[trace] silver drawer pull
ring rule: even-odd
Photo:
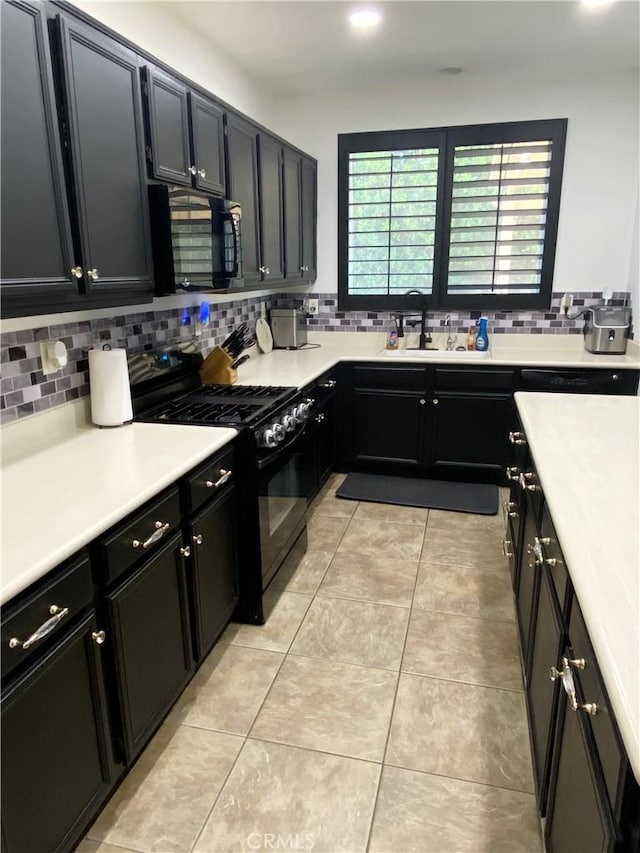
[[[101,645],[105,642],[106,636],[106,631],[102,630],[92,632],[91,636],[96,644]]]
[[[571,665],[579,669],[584,669],[585,664],[584,659],[579,659],[575,660],[562,657],[563,670],[559,670],[554,666],[550,668],[549,676],[552,681],[561,680],[564,690],[567,695],[570,707],[574,711],[582,710],[591,716],[595,716],[599,713],[600,709],[595,703],[578,703],[576,696],[575,685],[571,671]]]
[[[527,442],[523,433],[521,432],[509,432],[509,440],[511,444],[518,445],[526,445]]]
[[[220,475],[219,479],[215,481],[207,480],[205,484],[207,488],[219,488],[227,482],[232,476],[233,471],[224,469],[220,469]]]
[[[197,534],[192,536],[192,540],[195,544],[200,545],[203,543],[203,538],[202,534]]]
[[[503,556],[509,558],[514,556],[513,552],[508,549],[512,546],[512,541],[504,539],[506,540],[502,540],[502,552]]]
[[[331,379],[319,384],[319,387],[323,388],[330,389],[335,387],[337,383],[336,380]]]
[[[14,637],[10,639],[8,644],[11,649],[18,648],[26,650],[40,640],[44,638],[52,632],[58,624],[69,612],[68,608],[61,608],[56,605],[51,605],[48,612],[53,615],[36,629],[32,635],[26,640],[22,641]]]
[[[133,548],[141,548],[146,549],[160,540],[169,529],[170,527],[170,523],[164,523],[160,521],[156,521],[154,525],[156,529],[154,531],[149,537],[149,538],[143,541],[135,539],[131,543]]]

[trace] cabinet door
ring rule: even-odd
[[[317,165],[315,161],[302,156],[301,161],[301,221],[302,255],[303,279],[314,282],[317,276],[316,246],[317,234]]]
[[[146,110],[148,141],[147,155],[150,161],[150,169],[151,177],[175,184],[191,186],[192,182],[189,137],[187,90],[181,83],[147,65],[142,71]]]
[[[520,639],[524,675],[526,685],[529,674],[528,663],[529,659],[531,619],[534,599],[537,593],[538,573],[537,557],[534,547],[538,531],[535,514],[530,502],[527,500],[525,512],[523,540],[523,544],[518,575],[518,583],[516,593],[516,608]]]
[[[616,830],[604,789],[602,774],[588,726],[582,711],[573,711],[562,693],[558,729],[558,738],[548,803],[545,830],[546,849],[551,853],[611,853],[616,847]]]
[[[494,396],[438,392],[430,402],[434,418],[432,440],[432,464],[437,473],[446,472],[453,475],[457,473],[464,478],[472,477],[486,481],[499,482],[502,477],[508,454],[508,432],[511,416],[512,403],[511,396],[503,395]]]
[[[259,222],[257,155],[257,128],[234,115],[227,113],[228,175],[229,198],[241,205],[242,213],[242,266],[244,279],[247,286],[262,281],[260,253]]]
[[[189,627],[185,583],[184,559],[180,552],[181,538],[177,534],[152,558],[145,563],[126,581],[107,597],[115,657],[116,680],[123,727],[127,761],[131,762],[146,742],[189,679],[192,668],[189,639]]]
[[[317,474],[318,488],[322,487],[335,467],[336,455],[337,411],[337,394],[333,391],[321,403],[317,417],[321,419],[317,426]]]
[[[2,693],[2,832],[4,853],[24,853],[70,849],[77,841],[111,789],[114,771],[100,657],[104,646],[97,645],[92,635],[98,631],[94,616],[90,614],[20,679]]]
[[[1,48],[1,93],[2,113],[0,150],[1,158],[1,203],[2,241],[0,259],[4,307],[15,298],[32,304],[35,299],[45,304],[51,298],[77,297],[78,285],[71,271],[75,264],[64,179],[47,34],[43,8],[29,3],[7,0],[2,7]]]
[[[231,617],[239,598],[238,556],[236,494],[233,488],[211,504],[190,523],[192,557],[196,650],[196,660],[200,662],[211,648]]]
[[[262,272],[266,283],[283,278],[283,225],[282,148],[279,141],[260,131],[258,138],[259,146],[259,183]]]
[[[225,192],[224,129],[224,113],[221,107],[206,99],[192,92],[189,96],[192,136],[193,159],[196,169],[195,184],[198,189],[224,196]]]
[[[302,226],[301,213],[302,209],[301,198],[301,156],[289,149],[285,148],[283,154],[284,208],[284,240],[285,274],[288,281],[301,281],[304,277],[302,250]]]
[[[423,420],[424,398],[418,394],[395,391],[380,391],[356,388],[353,393],[353,461],[361,466],[384,465],[398,470],[417,469],[423,464]]]
[[[531,657],[527,690],[527,697],[533,754],[533,766],[537,784],[538,803],[541,814],[545,815],[549,772],[555,732],[555,725],[560,686],[559,681],[551,681],[549,676],[551,667],[562,670],[561,650],[564,646],[564,633],[561,612],[548,567],[543,565],[540,570],[540,582],[531,631]]]
[[[144,140],[137,59],[135,54],[95,30],[72,19],[59,16],[58,20],[67,97],[71,157],[84,271],[84,289],[90,293],[125,293],[131,295],[153,291],[147,189],[144,156]]]

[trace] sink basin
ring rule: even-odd
[[[380,356],[387,357],[393,359],[429,359],[440,360],[485,359],[490,357],[490,351],[449,351],[441,349],[430,349],[426,350],[410,349],[389,350],[385,349],[380,352]]]

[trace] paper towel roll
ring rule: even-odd
[[[99,426],[118,426],[132,420],[133,416],[126,350],[117,348],[106,350],[95,349],[89,351],[89,361],[91,413],[93,423]]]

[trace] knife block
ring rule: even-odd
[[[234,384],[237,380],[237,371],[231,368],[234,359],[220,347],[216,346],[205,358],[200,368],[200,376],[203,384]]]

